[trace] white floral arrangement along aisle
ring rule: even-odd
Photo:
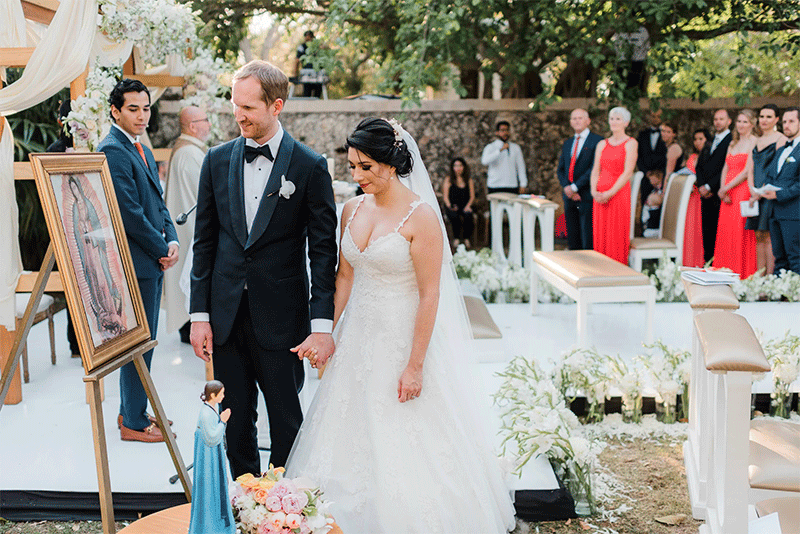
[[[143,62],[156,70],[168,69],[172,74],[186,77],[180,107],[195,105],[206,110],[211,128],[211,141],[221,141],[220,114],[229,110],[229,103],[225,95],[226,89],[220,80],[229,76],[233,70],[221,59],[216,57],[197,39],[197,30],[202,24],[189,5],[170,0],[99,0],[100,14],[98,25],[108,39],[118,42],[132,41],[138,49]],[[111,124],[108,96],[122,72],[122,63],[105,63],[98,58],[90,58],[90,67],[85,94],[72,102],[72,109],[65,122],[67,127],[78,143],[93,151],[102,139],[108,134]],[[151,91],[154,102],[161,93]],[[191,59],[186,59],[187,51]]]

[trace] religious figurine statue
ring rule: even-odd
[[[229,477],[224,442],[226,425],[230,415],[230,408],[218,413],[219,403],[223,400],[225,389],[221,382],[213,380],[206,383],[201,399],[204,403],[199,414],[194,445],[194,475],[193,482],[190,525],[188,534],[235,534],[236,529],[228,492],[228,483]]]

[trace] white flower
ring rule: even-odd
[[[294,193],[296,189],[294,183],[290,181],[286,180],[285,176],[281,175],[281,186],[279,190],[279,195],[287,199]]]

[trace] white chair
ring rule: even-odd
[[[632,242],[634,238],[634,232],[640,188],[641,188],[641,182],[644,176],[644,175],[641,171],[637,171],[633,176],[631,180],[631,208],[629,230],[629,238]]]
[[[48,324],[51,350],[51,361],[52,365],[56,365],[55,338],[53,314],[54,316],[54,297],[43,293],[38,307],[34,312],[33,325],[46,319],[48,320]],[[22,327],[22,322],[31,294],[29,293],[17,293],[15,304],[16,325],[18,330]],[[23,377],[25,383],[29,383],[28,352],[27,341],[23,347],[22,357]]]
[[[659,259],[666,253],[668,257],[675,259],[676,263],[682,265],[683,243],[687,209],[689,200],[695,180],[695,175],[685,175],[673,174],[667,183],[665,196],[662,206],[658,238],[648,238],[638,237],[631,240],[629,256],[629,265],[641,273],[643,259]]]

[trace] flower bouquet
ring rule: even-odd
[[[302,478],[291,479],[283,477],[284,467],[272,468],[259,477],[248,473],[237,478],[231,488],[231,500],[238,531],[244,534],[324,534],[337,529],[332,517],[326,512],[329,504],[322,500],[322,491],[309,480]]]

